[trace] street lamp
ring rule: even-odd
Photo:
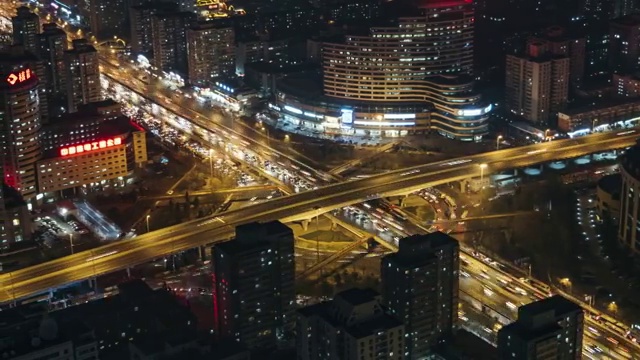
[[[498,135],[496,139],[496,150],[499,150],[500,140],[504,138],[503,137],[502,135]]]
[[[211,181],[213,178],[213,161],[212,163],[213,155],[213,149],[209,149],[209,157],[210,173]]]
[[[613,313],[617,313],[618,309],[618,307],[615,301],[613,301],[607,305],[607,310]]]
[[[488,167],[489,166],[485,163],[483,163],[479,165],[481,173],[481,177],[480,179],[482,184],[483,180],[484,174],[484,169]]]
[[[146,215],[146,228],[148,234],[150,231],[149,223],[150,215]]]
[[[74,250],[73,246],[74,248],[73,239],[73,235],[71,232],[69,235],[70,247],[72,256],[74,254]]]
[[[266,133],[267,142],[267,146],[270,147],[271,147],[270,144],[270,137],[269,130],[265,127],[264,126],[260,129]]]
[[[544,132],[544,141],[550,141],[551,139],[550,135],[549,135],[551,131],[551,129],[546,129]]]
[[[563,278],[559,279],[560,284],[568,288],[569,293],[571,293],[572,285],[572,283],[570,279],[568,278]]]

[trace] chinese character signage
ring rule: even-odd
[[[31,69],[24,69],[13,73],[11,73],[7,76],[6,81],[9,85],[16,85],[24,82],[30,79],[35,75],[32,71]]]
[[[102,149],[114,147],[122,144],[122,137],[115,137],[104,140],[96,141],[84,144],[65,147],[60,149],[60,156],[64,157],[66,156],[84,153]]]

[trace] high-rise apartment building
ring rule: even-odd
[[[625,16],[612,20],[610,24],[609,41],[609,65],[614,72],[629,73],[636,71],[640,68],[640,14],[633,14]]]
[[[570,59],[569,72],[569,86],[574,88],[579,87],[583,80],[585,72],[585,55],[586,39],[583,37],[571,35],[564,28],[557,26],[553,26],[546,29],[538,35],[529,39],[529,43],[537,43],[544,44],[548,53],[553,56],[560,57],[567,57]]]
[[[498,333],[498,350],[500,359],[527,360],[577,360],[582,359],[582,344],[584,321],[584,312],[580,306],[556,294],[552,297],[522,306],[518,310],[518,320],[502,328]]]
[[[17,16],[12,17],[13,35],[13,43],[21,45],[27,50],[34,54],[38,54],[38,45],[37,36],[40,32],[40,21],[39,16],[31,12],[29,8],[25,6],[22,6],[17,9]]]
[[[73,41],[72,48],[64,52],[64,65],[66,73],[68,112],[75,112],[78,105],[98,101],[102,99],[101,92],[99,62],[97,50],[86,40],[82,39]]]
[[[188,80],[191,84],[202,87],[209,87],[214,80],[234,75],[235,71],[235,51],[234,30],[230,27],[221,27],[212,22],[207,23],[200,23],[195,26],[191,27],[187,30],[188,70]]]
[[[158,69],[168,72],[176,72],[184,76],[188,73],[187,48],[187,43],[186,36],[187,30],[195,20],[195,14],[188,12],[177,12],[175,13],[158,13],[152,16],[152,27],[153,63]]]
[[[414,235],[400,240],[398,252],[384,257],[381,266],[381,271],[384,303],[388,306],[391,313],[404,323],[406,333],[407,359],[421,359],[429,354],[431,348],[441,343],[451,336],[457,320],[458,302],[459,243],[448,235],[440,232],[424,235]]]
[[[39,81],[33,66],[38,63],[34,55],[26,51],[21,47],[13,47],[0,54],[0,111],[3,130],[0,134],[0,145],[2,149],[0,156],[3,164],[3,178],[5,183],[19,191],[26,200],[30,200],[35,197],[37,190],[35,165],[42,155],[39,139],[39,132],[41,127],[39,85]]]
[[[345,359],[372,360],[397,360],[406,359],[405,352],[405,332],[403,323],[389,314],[382,304],[381,295],[371,289],[350,289],[338,293],[332,301],[324,302],[306,307],[299,310],[296,324],[296,349],[298,360],[322,360]]]
[[[120,37],[129,38],[128,29],[129,31],[128,16],[130,0],[83,0],[78,2],[78,6],[80,13],[91,30],[92,34],[99,40],[108,40],[115,36]]]
[[[153,48],[152,16],[159,13],[174,13],[179,12],[179,8],[178,4],[169,2],[148,2],[140,5],[131,7],[129,12],[131,29],[131,40],[130,44],[134,54],[140,54],[150,58],[154,55]]]
[[[236,238],[231,241],[215,245],[212,252],[214,285],[213,296],[216,333],[222,338],[232,338],[250,348],[263,348],[270,347],[289,335],[293,329],[294,321],[295,292],[294,285],[294,238],[292,230],[278,221],[264,223],[254,223],[238,226],[236,230]]]
[[[622,179],[622,184],[620,194],[620,207],[618,237],[621,244],[635,253],[640,253],[640,228],[638,224],[640,221],[640,191],[640,142],[634,146],[628,149],[619,159],[619,166]]]
[[[543,127],[549,127],[555,121],[557,112],[562,111],[567,104],[570,72],[570,58],[565,56],[555,56],[550,53],[545,42],[533,41],[528,44],[528,51],[524,56],[514,55],[507,55],[506,64],[506,108],[515,115],[519,116],[536,125]]]
[[[46,88],[48,97],[49,107],[56,115],[61,114],[63,108],[67,107],[66,97],[67,91],[67,75],[65,69],[65,61],[64,54],[67,49],[67,37],[65,32],[54,23],[43,25],[43,32],[38,35],[39,45],[39,55],[43,63],[46,76]]]

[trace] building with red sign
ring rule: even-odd
[[[34,60],[28,54],[23,56],[13,53],[7,53],[8,57],[0,61],[0,111],[3,115],[2,120],[5,131],[3,136],[0,140],[4,149],[2,173],[4,182],[8,185],[18,190],[27,201],[34,197],[37,192],[35,169],[35,163],[41,158],[41,149],[39,139],[39,133],[41,126],[39,82],[34,69],[28,66],[30,60]]]
[[[131,122],[129,118],[121,114],[114,113],[111,107],[102,106],[102,102],[94,106],[81,107],[79,112],[67,114],[54,123],[46,125],[42,130],[41,139],[44,155],[37,165],[38,179],[38,192],[44,197],[51,197],[64,190],[103,185],[116,180],[124,180],[133,173],[134,169],[145,164],[147,160],[146,138],[144,129]],[[103,112],[107,108],[111,109],[107,112]]]

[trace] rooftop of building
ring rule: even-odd
[[[391,261],[398,264],[409,266],[415,265],[417,261],[424,263],[431,261],[435,256],[435,250],[445,248],[455,248],[459,246],[458,241],[446,234],[438,231],[434,233],[414,235],[404,238],[399,241],[399,248],[397,252],[384,256],[384,261]]]
[[[597,186],[605,192],[611,195],[614,199],[619,199],[621,188],[622,182],[621,178],[621,174],[617,173],[616,174],[612,174],[604,176],[599,180]]]
[[[374,290],[370,288],[351,288],[336,294],[336,298],[340,298],[344,301],[354,306],[356,306],[370,302],[374,299],[380,297],[380,294]]]
[[[471,359],[494,360],[498,359],[497,349],[487,342],[474,334],[463,329],[458,329],[450,340],[446,342],[442,345],[438,347],[433,351],[445,360],[464,360]]]
[[[626,172],[640,182],[640,139],[636,144],[625,151],[619,158],[619,162]]]
[[[278,240],[284,237],[293,239],[293,230],[279,221],[270,221],[268,222],[256,222],[240,225],[236,227],[236,236],[233,242],[231,241],[217,245],[223,248],[228,252],[236,250],[242,251],[253,246],[257,243],[267,240]]]
[[[382,314],[382,315],[356,324],[345,328],[345,331],[353,337],[357,339],[367,337],[377,333],[383,331],[394,329],[403,326],[403,323],[394,317],[388,314]]]
[[[72,47],[69,49],[65,50],[65,53],[72,54],[98,53],[96,49],[88,40],[84,39],[77,39],[72,41]]]
[[[551,297],[524,305],[518,308],[519,319],[524,315],[535,316],[553,310],[557,317],[560,314],[566,314],[583,311],[581,306],[559,295],[555,295]]]
[[[526,341],[540,338],[546,335],[550,335],[562,329],[558,323],[547,323],[543,326],[535,327],[531,327],[524,323],[519,321],[517,321],[503,327],[500,331],[501,333],[513,335],[518,337]]]
[[[66,36],[66,32],[62,29],[55,23],[45,23],[47,24],[43,24],[43,32],[39,35],[47,35],[51,34],[62,35]]]
[[[571,116],[572,115],[577,115],[599,110],[603,110],[620,106],[631,105],[640,105],[640,99],[636,98],[624,98],[613,98],[603,99],[599,98],[596,102],[588,104],[583,104],[582,106],[576,107],[561,111],[560,113]]]
[[[385,312],[375,312],[372,310],[371,314],[367,314],[359,313],[358,316],[363,316],[362,320],[355,323],[349,326],[344,322],[339,320],[338,311],[346,303],[350,305],[347,311],[354,311],[353,308],[369,303],[374,303],[380,305],[381,295],[373,289],[368,289],[352,288],[341,292],[335,295],[333,300],[323,302],[305,307],[297,310],[298,314],[304,317],[318,316],[335,328],[342,328],[356,338],[368,336],[380,330],[395,328],[403,324],[394,317]],[[376,308],[381,309],[378,305]]]
[[[624,16],[611,20],[611,24],[613,25],[630,26],[628,27],[635,26],[640,26],[640,14],[631,14]]]

